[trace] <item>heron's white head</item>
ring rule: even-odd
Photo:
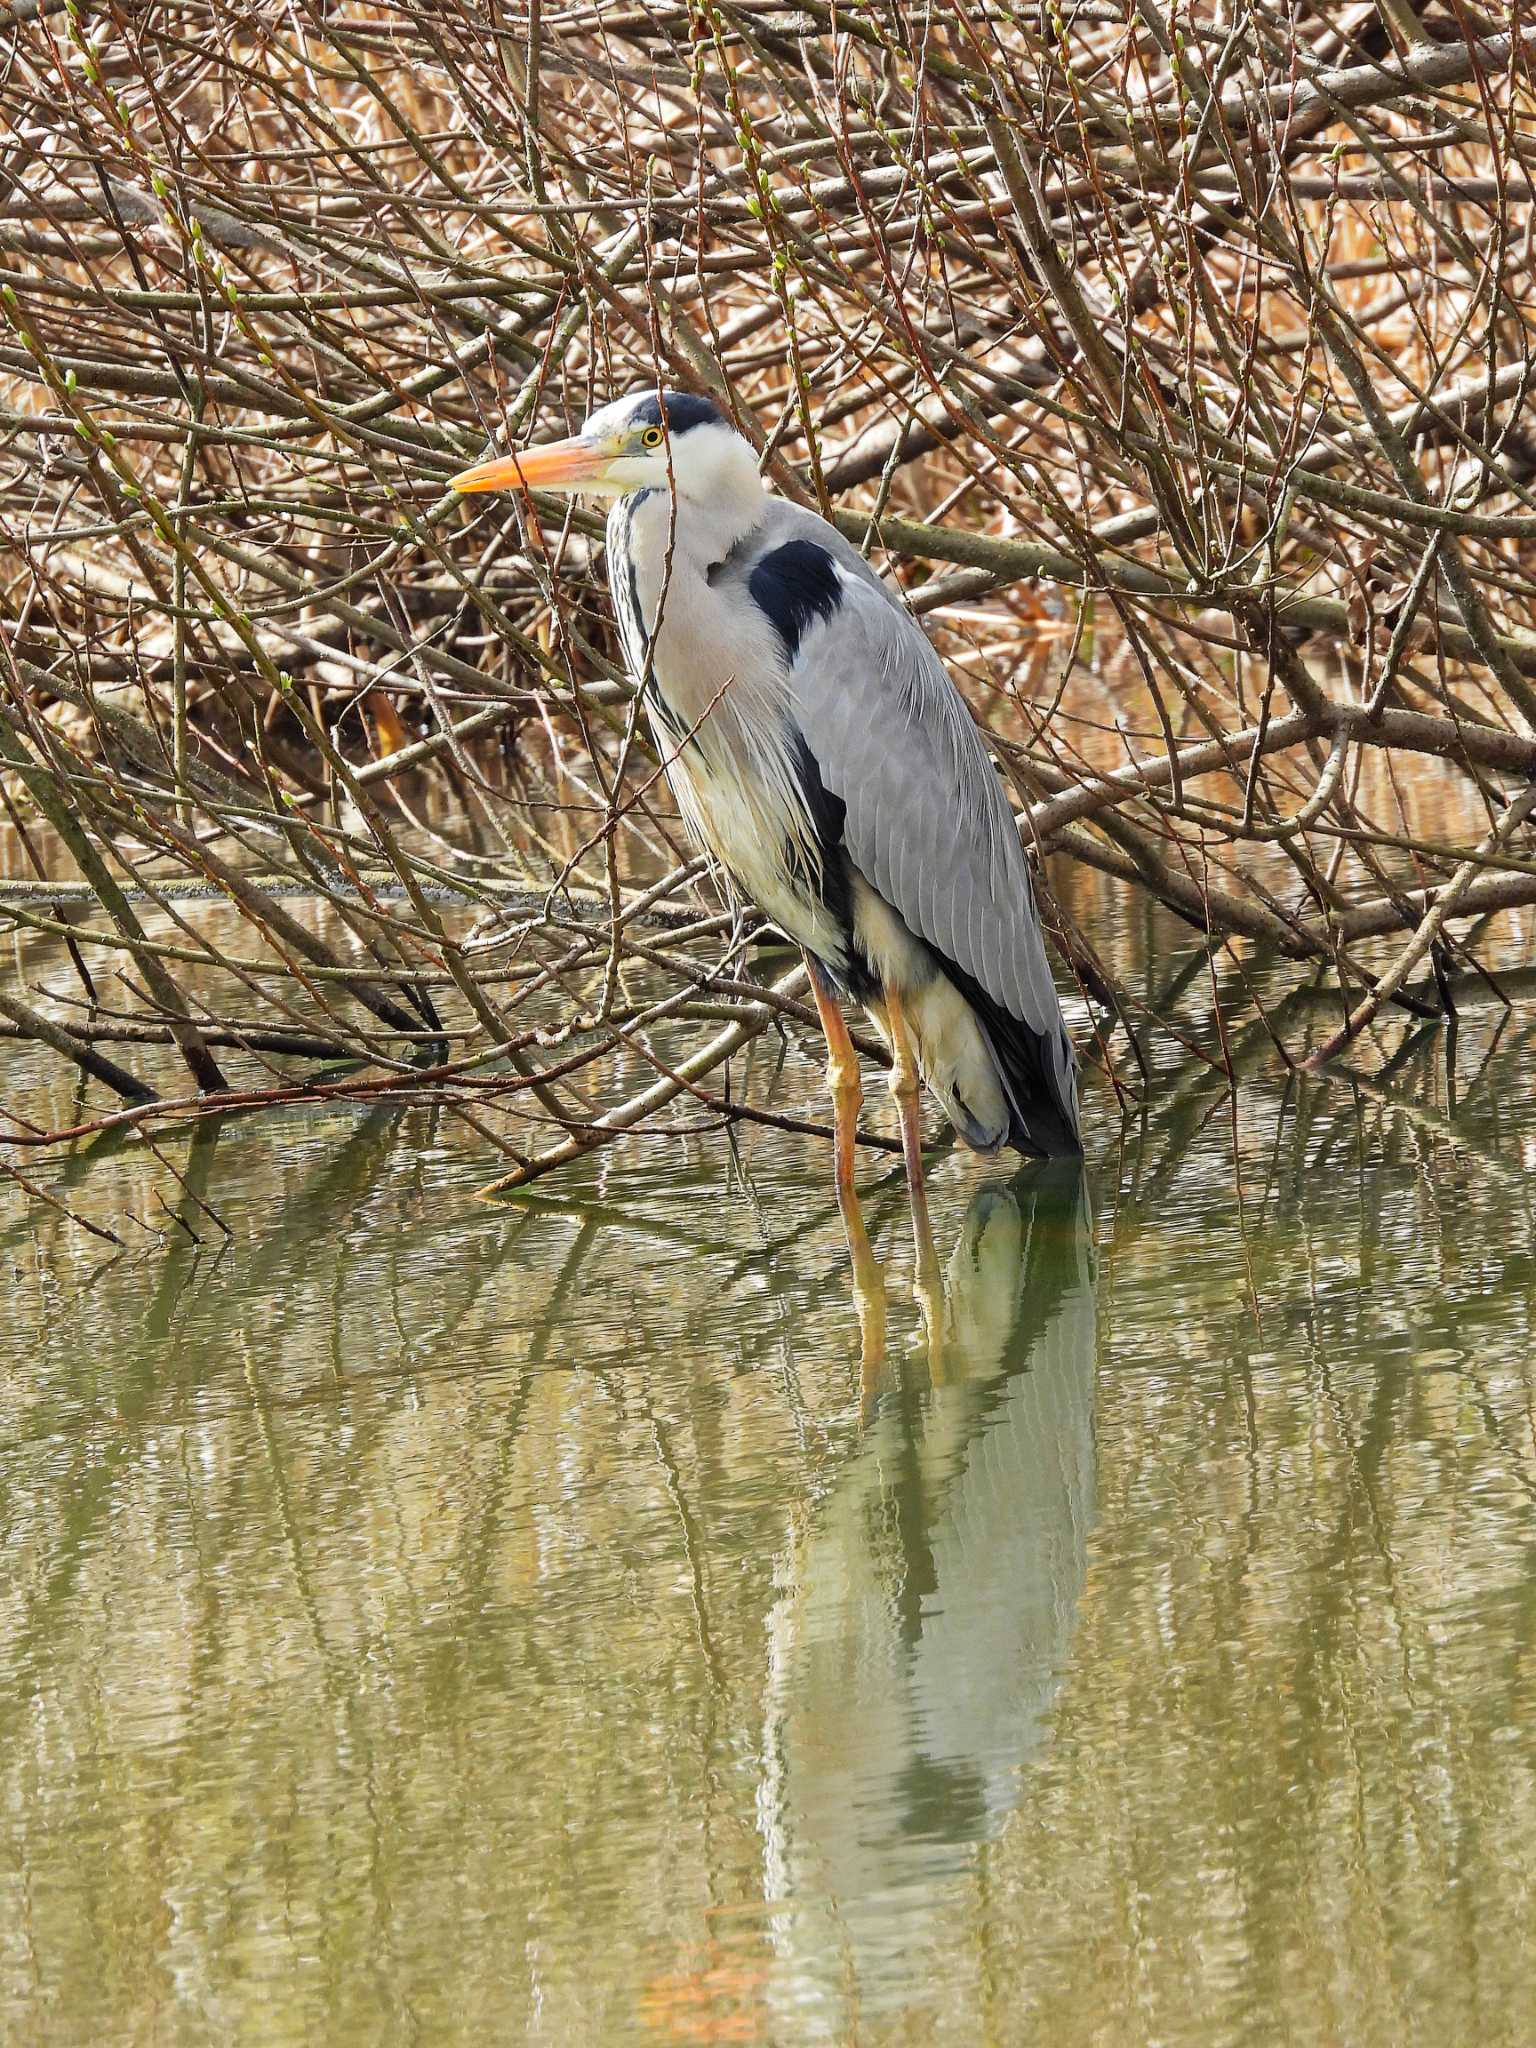
[[[740,531],[744,509],[749,527],[760,514],[763,491],[753,450],[712,400],[679,391],[630,393],[592,413],[577,436],[482,463],[451,479],[451,488],[466,494],[520,487],[611,497],[651,489],[674,490],[679,502],[722,517]]]

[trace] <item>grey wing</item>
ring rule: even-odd
[[[790,666],[791,705],[825,785],[846,805],[845,844],[854,864],[936,954],[960,967],[1003,1010],[1063,1051],[1058,1077],[1066,1101],[1075,1101],[1070,1053],[1036,911],[1027,860],[1002,785],[967,707],[918,623],[882,588],[861,560],[855,569],[839,548],[839,603],[803,634]]]

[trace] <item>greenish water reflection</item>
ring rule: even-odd
[[[638,1140],[513,1211],[468,1200],[485,1162],[419,1114],[233,1124],[191,1161],[234,1230],[114,1257],[57,1218],[10,1211],[0,1507],[0,2031],[29,2042],[583,2042],[1518,2043],[1536,2036],[1529,1956],[1536,1892],[1536,1627],[1530,1031],[1470,1015],[1448,1093],[1436,1045],[1407,1054],[1382,1093],[1256,1080],[1232,1120],[1218,1081],[1197,1064],[1167,1073],[1121,1143],[1105,1094],[1091,1108],[1108,1140],[1080,1188],[944,1157],[933,1179],[947,1271],[948,1341],[935,1385],[909,1304],[910,1248],[899,1182],[874,1185],[868,1218],[891,1272],[892,1354],[879,1385],[862,1387],[846,1256],[821,1154],[774,1131],[700,1145]],[[156,1161],[124,1151],[59,1181],[70,1200],[150,1216]],[[764,1051],[746,1086],[800,1100],[813,1071]]]

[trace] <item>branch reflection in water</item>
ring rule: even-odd
[[[1096,1319],[1089,1205],[1080,1169],[1031,1169],[974,1197],[944,1278],[944,1341],[926,1386],[893,1371],[878,1396],[859,1450],[816,1504],[782,1564],[781,1595],[770,1618],[764,1779],[758,1803],[765,1848],[765,1898],[795,1902],[776,1924],[782,1954],[802,2000],[809,1981],[821,1985],[832,2034],[852,2015],[835,2010],[847,1997],[866,2015],[907,2001],[949,1888],[1018,1803],[1021,1774],[1041,1749],[1068,1656],[1094,1515]]]

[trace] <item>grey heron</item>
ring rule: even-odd
[[[734,881],[803,949],[827,1045],[836,1142],[837,1189],[846,1217],[857,1215],[853,1170],[860,1069],[839,1002],[861,1004],[888,1045],[920,1250],[932,1255],[921,1159],[920,1080],[970,1148],[1051,1156],[1080,1151],[1074,1056],[1051,975],[1020,835],[984,739],[921,625],[854,547],[825,519],[766,490],[753,449],[710,398],[651,389],[595,410],[575,437],[484,462],[451,479],[461,494],[519,487],[609,498],[606,565],[619,634],[685,820]]]

